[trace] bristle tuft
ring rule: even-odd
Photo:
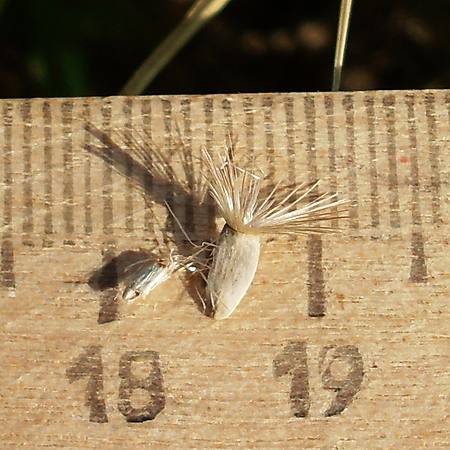
[[[228,155],[225,156],[221,166],[217,166],[208,151],[203,150],[204,157],[207,163],[210,173],[207,179],[211,194],[222,216],[231,228],[242,233],[253,234],[318,234],[338,231],[334,225],[324,226],[322,222],[328,222],[347,217],[346,209],[348,204],[347,200],[337,200],[336,194],[329,194],[315,195],[319,182],[302,184],[286,195],[279,191],[279,182],[262,202],[258,204],[258,200],[260,196],[262,181],[260,177],[236,166]]]

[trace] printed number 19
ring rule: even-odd
[[[319,357],[319,370],[321,374],[323,389],[336,391],[336,395],[323,415],[328,416],[338,415],[347,408],[360,388],[364,375],[362,358],[357,347],[350,345],[337,346],[329,345],[322,348]],[[309,386],[309,378],[306,348],[306,342],[289,342],[274,361],[274,373],[275,377],[290,375],[292,379],[291,383],[290,398],[292,414],[297,417],[306,417],[310,409]],[[345,376],[333,375],[333,365],[347,365],[347,372]]]

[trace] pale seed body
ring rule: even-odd
[[[213,252],[213,259],[207,280],[207,288],[212,305],[215,319],[224,319],[231,315],[246,293],[253,280],[257,268],[260,252],[260,239],[258,235],[244,234],[240,233],[225,225],[217,241],[216,246]]]
[[[156,262],[154,263],[146,264],[135,274],[129,283],[125,288],[122,295],[122,298],[127,301],[131,301],[140,296],[144,298],[155,288],[168,279],[169,279],[175,268],[172,262],[168,267]]]

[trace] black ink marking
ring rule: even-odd
[[[322,260],[322,249],[323,249],[321,237],[318,235],[310,235],[307,240],[308,250],[308,292],[309,296],[308,309],[308,315],[311,317],[323,317],[325,314],[325,285]]]
[[[326,113],[327,123],[328,156],[330,177],[330,194],[333,194],[337,192],[337,178],[336,173],[337,169],[336,164],[336,144],[335,135],[334,112],[334,102],[332,96],[326,95],[324,98],[324,104]],[[331,226],[338,228],[338,219],[332,221]]]
[[[286,127],[285,136],[287,141],[286,150],[286,155],[288,163],[288,174],[287,178],[290,184],[295,185],[296,181],[295,151],[294,144],[294,99],[290,96],[286,96],[284,99],[284,105],[286,120]]]
[[[172,124],[172,101],[161,99],[164,115],[164,135],[165,147],[171,158],[173,152]],[[164,187],[165,191],[164,195],[168,204],[172,210],[175,210],[174,201],[174,194],[173,189],[168,189],[169,187],[174,185],[173,173],[169,170],[167,182]],[[169,222],[172,222],[172,218],[169,214],[168,219]],[[166,222],[166,226],[170,228],[170,224]]]
[[[273,103],[274,105],[273,97],[269,95],[265,95],[262,100],[262,109],[264,117],[264,129],[266,141],[265,146],[265,154],[267,158],[267,172],[266,177],[273,184],[267,187],[271,190],[274,186],[274,182],[276,167],[275,169],[274,144],[274,133],[273,110]]]
[[[44,184],[44,226],[43,247],[51,247],[53,243],[52,235],[54,231],[53,228],[53,214],[52,210],[53,206],[53,175],[52,152],[52,113],[50,101],[44,101],[42,110],[44,122],[44,177],[45,175]]]
[[[291,376],[291,384],[290,397],[291,411],[295,417],[306,417],[309,411],[310,406],[309,385],[309,373],[307,361],[306,346],[306,342],[291,342],[286,344],[283,350],[273,362],[274,376],[278,378],[287,375]]]
[[[144,130],[144,134],[146,137],[146,141],[142,143],[144,151],[147,155],[151,155],[151,152],[149,150],[151,141],[152,143],[152,101],[148,98],[144,98],[141,103],[141,112]],[[145,231],[152,234],[154,233],[154,229],[153,214],[150,208],[145,209],[144,223]],[[148,172],[144,179],[143,185],[144,191],[150,195],[153,191],[153,178]]]
[[[84,165],[83,169],[84,175],[84,231],[86,235],[90,235],[93,230],[92,205],[92,186],[91,163],[91,158],[88,154],[84,161]],[[87,99],[83,104],[83,118],[86,123],[90,123],[91,114],[90,103]],[[90,147],[91,143],[91,133],[86,126],[84,136],[84,142],[86,147]]]
[[[214,102],[213,98],[205,97],[204,100],[203,108],[205,116],[205,146],[207,151],[211,154],[214,137],[213,129],[214,111]],[[207,207],[208,233],[210,235],[215,232],[216,226],[215,222],[216,210],[214,202],[211,196],[208,194],[206,201]]]
[[[318,235],[312,235],[307,238],[308,258],[308,314],[312,317],[322,317],[325,313],[325,287],[322,260],[322,238]],[[316,140],[316,112],[314,100],[313,96],[305,96],[304,101],[304,105],[306,120],[307,148],[307,158],[308,172],[311,181],[317,180],[317,161],[315,148]],[[316,191],[313,195],[317,195]]]
[[[112,243],[111,243],[108,249],[104,251],[103,258],[103,265],[101,269],[94,274],[89,281],[90,288],[101,291],[100,302],[100,308],[97,323],[102,324],[112,322],[118,318],[118,308],[117,287],[119,283],[119,279],[117,261],[115,257],[114,247]]]
[[[424,97],[425,103],[428,131],[429,145],[429,156],[431,171],[431,185],[430,187],[432,195],[432,205],[433,223],[441,223],[442,221],[440,208],[441,196],[440,163],[439,165],[440,153],[440,149],[438,143],[439,139],[437,135],[435,100],[434,94],[428,93]]]
[[[73,158],[72,125],[73,101],[65,101],[61,103],[62,121],[63,145],[62,143],[64,173],[63,184],[63,214],[67,243],[71,244],[72,242],[74,231],[74,179]]]
[[[103,173],[103,232],[108,238],[104,244],[106,250],[103,252],[105,264],[112,259],[115,252],[115,243],[112,237],[113,225],[112,186],[112,174],[113,166],[112,161],[117,161],[120,170],[127,173],[127,164],[130,158],[128,154],[117,148],[107,135],[98,131],[94,126],[87,126],[86,129],[100,140],[106,146],[100,152],[94,147],[87,147],[87,150],[99,156],[105,161]],[[116,320],[118,316],[118,311],[117,288],[117,271],[115,265],[112,263],[108,271],[105,272],[104,277],[112,280],[111,289],[102,291],[100,302],[100,309],[98,319],[98,323],[102,324]],[[105,129],[109,131],[110,124],[111,110],[109,103],[104,103],[102,110],[102,115],[104,120],[103,125]]]
[[[244,98],[243,103],[243,107],[244,111],[245,119],[246,144],[247,151],[250,158],[254,156],[255,147],[254,140],[255,135],[254,134],[254,111],[253,98],[249,96]]]
[[[354,101],[352,95],[345,95],[342,101],[345,113],[346,127],[346,141],[347,153],[348,175],[349,193],[350,205],[351,207],[349,211],[349,225],[352,230],[356,230],[359,228],[358,205],[358,197],[357,178],[356,163],[355,140],[354,115]]]
[[[197,184],[201,182],[195,175],[192,153],[192,130],[191,107],[191,102],[189,98],[183,98],[181,101],[181,111],[183,119],[183,135],[178,137],[180,142],[178,144],[183,146],[182,151],[183,155],[184,171],[187,179],[189,191],[193,193],[197,191],[198,187]],[[193,236],[195,232],[197,219],[195,215],[194,202],[187,201],[184,206],[185,210],[185,217],[183,225],[185,229]]]
[[[33,196],[32,185],[33,181],[32,176],[32,150],[31,146],[32,140],[32,128],[31,105],[31,100],[24,100],[21,106],[21,110],[23,123],[23,222],[22,227],[23,235],[22,240],[24,245],[32,247],[34,244],[32,237],[34,231],[33,210]]]
[[[419,231],[414,231],[411,236],[411,262],[410,277],[410,281],[414,283],[427,283],[428,279],[427,273],[426,258],[424,246],[424,242],[423,233]]]
[[[370,183],[371,215],[371,226],[373,230],[379,228],[380,222],[379,196],[378,183],[377,157],[375,123],[375,115],[374,100],[373,96],[366,95],[364,99],[364,104],[366,108],[367,127],[368,135],[369,170]],[[375,239],[378,235],[373,234],[371,238]]]
[[[223,99],[221,105],[222,109],[224,113],[224,124],[226,132],[226,137],[232,137],[232,142],[233,140],[233,127],[232,110],[231,101],[228,99]]]
[[[125,229],[127,233],[133,233],[134,230],[133,191],[134,186],[133,181],[133,165],[129,163],[126,167],[125,178],[126,187],[125,194]],[[132,108],[133,102],[130,97],[126,97],[123,102],[123,107],[122,109],[125,120],[123,132],[124,142],[126,150],[132,149],[133,141],[132,133],[133,129],[132,116]]]
[[[7,233],[4,233],[2,242],[1,253],[2,264],[1,268],[2,280],[2,286],[9,288],[15,288],[14,260],[14,250],[12,241],[11,237],[7,236]]]
[[[410,281],[414,283],[426,283],[428,279],[422,227],[422,220],[420,206],[420,183],[419,160],[415,106],[415,94],[408,94],[405,99],[408,115],[409,140],[410,146],[411,182],[411,212],[412,218],[411,253]]]
[[[387,142],[388,164],[389,168],[388,181],[390,197],[390,226],[395,229],[400,228],[401,224],[400,220],[399,207],[398,177],[397,172],[396,145],[395,112],[395,95],[389,94],[383,98],[383,105],[385,109],[385,118]]]
[[[164,115],[164,137],[166,145],[166,148],[171,149],[172,141],[172,105],[171,101],[162,99],[161,101]]]
[[[336,395],[329,408],[325,411],[324,415],[328,417],[338,415],[348,407],[360,389],[364,375],[363,362],[361,355],[357,347],[352,345],[338,346],[329,345],[323,348],[319,357],[319,369],[321,373],[323,385],[324,389],[336,391]],[[333,363],[338,366],[347,365],[349,369],[344,376],[340,373],[333,373]]]
[[[205,97],[203,103],[203,110],[205,115],[206,139],[206,148],[208,152],[211,150],[211,146],[213,141],[213,134],[212,127],[214,116],[214,103],[213,99],[209,97]]]
[[[103,376],[103,365],[101,355],[101,346],[91,346],[85,348],[83,353],[79,356],[71,367],[66,370],[66,375],[70,383],[81,379],[87,377],[89,378],[86,390],[85,397],[86,406],[89,408],[89,419],[91,422],[102,423],[108,422],[104,397]]]
[[[3,182],[4,186],[3,223],[3,231],[1,249],[1,285],[5,288],[15,288],[16,284],[14,269],[14,249],[12,239],[12,214],[13,210],[12,173],[12,120],[13,107],[12,103],[5,101],[3,104],[4,145],[3,152],[4,177]]]
[[[110,163],[105,163],[103,167],[103,211],[102,209],[103,217],[103,232],[107,237],[113,234],[113,202],[112,197],[113,193],[112,180],[112,173],[113,169]],[[111,134],[111,104],[110,100],[105,100],[101,108],[102,120],[102,128],[107,136]],[[113,159],[113,151],[110,147],[106,146],[104,150],[106,158]]]
[[[165,408],[165,395],[163,385],[163,379],[159,364],[159,354],[154,351],[128,351],[121,357],[119,365],[119,376],[122,380],[119,389],[119,401],[118,406],[119,410],[126,418],[127,422],[142,422],[155,419],[158,414]],[[131,400],[131,395],[137,390],[145,391],[150,398],[144,406],[140,407],[133,407]],[[133,374],[133,365],[142,365],[150,363],[149,374],[147,377],[142,379]]]

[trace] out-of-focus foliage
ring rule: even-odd
[[[185,0],[76,0],[0,0],[0,97],[115,95],[138,66],[181,19],[192,2]],[[339,2],[335,0],[309,1],[287,0],[232,0],[225,10],[194,38],[158,76],[147,92],[172,94],[183,93],[306,91],[330,90],[334,47]],[[365,0],[354,3],[346,61],[342,82],[342,89],[385,89],[450,87],[450,2],[442,0]]]

